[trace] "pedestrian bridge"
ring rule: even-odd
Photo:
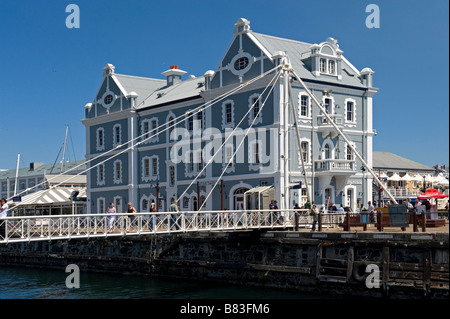
[[[36,216],[27,216],[7,217],[0,220],[0,244],[4,243],[55,240],[68,240],[74,238],[115,237],[126,236],[137,236],[188,232],[231,231],[253,229],[271,229],[293,227],[295,212],[290,210],[272,212],[268,210],[250,211],[241,211],[207,211],[171,213],[167,212],[126,214],[128,213],[106,214],[56,215]],[[311,216],[305,214],[303,223],[312,223]]]

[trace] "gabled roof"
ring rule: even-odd
[[[380,152],[374,151],[372,156],[373,160],[373,170],[380,169],[386,170],[389,169],[407,171],[425,171],[434,172],[434,168],[424,165],[402,157],[392,153],[386,152]]]
[[[38,167],[31,171],[30,168],[19,168],[18,175],[19,179],[23,178],[39,176],[43,176],[47,174],[60,174],[61,170],[61,163],[55,164],[44,164]],[[76,161],[68,162],[64,163],[63,172],[67,172],[68,170],[73,169],[70,173],[72,174],[76,174],[86,169],[86,165],[83,160]],[[0,171],[0,180],[8,178],[15,178],[16,174],[16,169],[10,169],[8,170]]]
[[[311,44],[299,41],[276,37],[258,33],[250,32],[259,43],[261,45],[273,56],[278,51],[286,52],[295,71],[302,79],[319,80],[329,82],[354,86],[364,88],[365,86],[361,83],[359,75],[356,68],[346,59],[342,56],[342,80],[338,80],[335,76],[322,75],[321,77],[315,77],[309,69],[305,65],[303,61],[309,57],[313,44]]]

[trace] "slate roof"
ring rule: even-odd
[[[373,151],[373,169],[375,170],[380,169],[384,170],[388,169],[408,171],[421,171],[434,172],[434,168],[418,163],[389,152],[385,152]]]

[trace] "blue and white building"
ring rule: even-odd
[[[190,76],[184,79],[186,72],[174,66],[162,73],[164,79],[148,78],[118,74],[112,64],[106,64],[101,85],[93,101],[85,106],[86,147],[88,165],[92,168],[87,175],[88,213],[105,212],[109,202],[114,202],[120,211],[125,211],[127,202],[132,202],[140,211],[148,211],[150,202],[158,200],[160,211],[166,211],[172,200],[177,198],[181,210],[197,210],[199,189],[201,202],[208,198],[203,207],[208,210],[220,209],[222,197],[225,210],[239,209],[244,205],[254,208],[256,204],[247,195],[253,190],[270,189],[280,208],[291,208],[306,201],[308,195],[319,205],[329,201],[356,209],[372,199],[372,179],[350,148],[330,124],[293,75],[285,72],[275,79],[276,67],[288,60],[292,69],[302,80],[370,166],[372,161],[372,140],[374,133],[372,126],[373,96],[378,90],[372,86],[372,70],[366,67],[360,71],[347,60],[335,39],[329,38],[317,44],[313,44],[252,32],[249,20],[239,19],[235,26],[233,40],[214,71],[206,71],[202,77]],[[294,119],[289,106],[288,86],[291,86],[300,135],[298,140]],[[210,158],[236,127],[238,127],[211,164],[207,165]],[[241,142],[250,126],[250,134]],[[201,171],[198,181],[192,182]],[[223,196],[219,187],[223,183]]]

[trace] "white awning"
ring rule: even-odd
[[[396,173],[395,172],[392,176],[388,177],[388,180],[393,181],[400,181],[401,179],[401,177]]]
[[[42,190],[34,192],[30,194],[23,196],[21,202],[15,202],[11,201],[7,204],[11,207],[18,206],[26,206],[49,205],[53,205],[72,204],[71,195],[74,191],[78,191],[79,193],[76,197],[86,197],[86,188],[81,188],[77,189],[73,188],[63,188],[58,188]]]

